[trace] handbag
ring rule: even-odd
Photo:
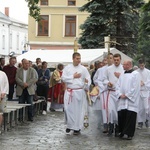
[[[43,78],[37,81],[37,85],[46,85],[48,81],[45,81],[44,75],[45,73],[45,71],[41,73],[43,75],[41,77]]]
[[[43,85],[47,84],[47,81],[42,80],[38,80],[37,83],[39,85]]]

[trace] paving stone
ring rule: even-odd
[[[0,136],[0,150],[61,150],[116,150],[150,150],[150,129],[148,128],[144,128],[141,130],[136,130],[134,138],[130,141],[124,140],[122,140],[113,136],[112,137],[108,137],[107,135],[102,133],[102,125],[99,125],[99,129],[98,126],[97,117],[94,112],[90,109],[90,125],[88,128],[83,130],[80,135],[76,136],[72,134],[73,135],[66,135],[65,132],[64,113],[60,111],[51,112],[46,115],[42,115],[35,117],[34,122],[28,122],[25,124],[20,124],[16,127],[7,132],[3,133]]]

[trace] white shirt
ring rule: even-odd
[[[23,68],[23,82],[26,83],[27,74],[28,70],[24,70]]]

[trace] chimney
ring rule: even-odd
[[[5,15],[9,17],[9,7],[5,7]]]

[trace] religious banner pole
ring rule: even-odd
[[[106,36],[105,38],[104,36],[104,40],[105,48],[107,48],[108,52],[108,56],[110,53],[110,36]]]
[[[108,64],[110,64],[110,57],[109,59],[110,51],[110,36],[108,36],[104,37],[104,39],[105,48],[107,48],[108,55],[107,53]]]
[[[108,52],[108,63],[110,63],[110,60],[109,62],[110,59],[109,60],[110,51],[110,45],[111,43],[120,45],[122,44],[115,42],[117,41],[111,41],[110,39],[110,35],[105,37],[104,38],[104,42],[103,43],[105,44],[105,48],[107,48]]]
[[[74,52],[77,52],[78,48],[78,44],[77,39],[78,41],[77,36],[74,41]]]
[[[105,48],[109,49],[108,50],[108,54],[110,54],[110,45],[111,43],[120,45],[122,44],[115,42],[117,41],[112,41],[110,40],[110,36],[106,36],[105,38],[104,36],[104,42],[101,42],[105,44]],[[100,44],[101,44],[101,43],[100,42]]]

